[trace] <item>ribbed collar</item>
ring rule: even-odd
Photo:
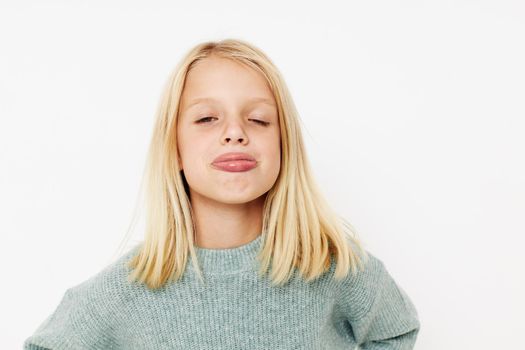
[[[240,246],[232,248],[220,249],[212,249],[195,246],[195,248],[199,264],[203,273],[220,274],[225,274],[232,273],[254,269],[256,262],[257,264],[256,257],[263,239],[263,235],[259,234],[254,240]]]

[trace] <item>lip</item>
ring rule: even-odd
[[[255,158],[250,155],[246,153],[240,152],[227,152],[229,153],[224,153],[214,159],[213,164],[216,163],[228,161],[246,160],[251,161],[255,161]]]
[[[257,161],[253,157],[246,153],[236,152],[228,152],[230,153],[225,153],[216,158],[211,165],[215,168],[219,170],[230,172],[241,172],[251,170],[257,166]]]

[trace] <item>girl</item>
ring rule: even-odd
[[[163,93],[151,141],[146,170],[146,230],[144,240],[94,276],[67,290],[57,308],[24,343],[24,349],[349,349],[359,346],[363,349],[413,349],[420,326],[416,309],[404,290],[397,285],[381,261],[364,249],[351,226],[331,210],[316,185],[306,156],[297,113],[283,78],[274,64],[260,49],[242,40],[228,40],[201,43],[189,51],[173,72]]]

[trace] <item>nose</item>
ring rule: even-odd
[[[244,143],[245,138],[243,137],[238,137],[238,139],[240,143]],[[228,137],[225,138],[226,142],[227,143],[229,143],[230,142],[232,138]]]
[[[227,126],[222,138],[223,143],[228,143],[237,141],[238,142],[242,144],[245,144],[248,140],[248,138],[244,130],[239,123],[235,122],[231,123]]]

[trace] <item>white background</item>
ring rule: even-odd
[[[66,1],[2,2],[0,8],[0,216],[2,285],[0,303],[1,348],[20,348],[22,343],[56,307],[66,289],[87,279],[111,262],[125,234],[134,211],[148,143],[161,90],[170,71],[189,48],[202,41],[231,37],[247,40],[265,51],[281,70],[300,113],[306,145],[318,181],[334,208],[355,226],[369,251],[380,258],[416,305],[422,324],[416,350],[468,349],[516,349],[523,346],[525,301],[524,243],[525,227],[525,137],[525,4],[520,1],[342,1],[290,2],[278,1],[140,2],[130,1]]]

